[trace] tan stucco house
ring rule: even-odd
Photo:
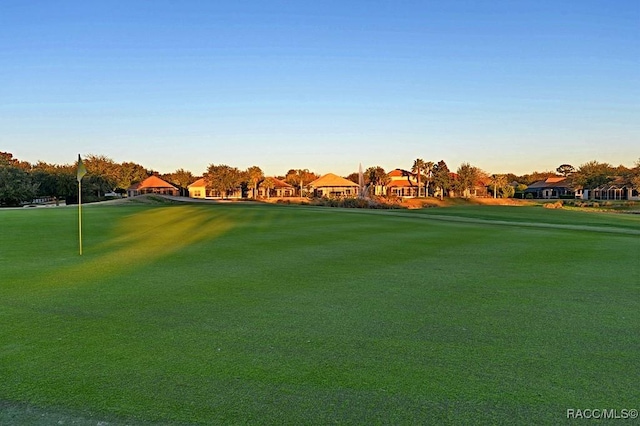
[[[359,193],[359,185],[349,180],[336,175],[332,173],[328,173],[310,183],[308,186],[314,195],[320,197],[356,197]]]
[[[228,193],[225,197],[225,194],[221,194],[219,191],[211,189],[207,189],[206,182],[204,178],[200,178],[191,184],[187,187],[189,193],[189,197],[194,198],[210,199],[233,198],[235,199],[242,198],[242,192],[241,188],[237,188],[235,191]]]

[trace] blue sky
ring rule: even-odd
[[[555,169],[560,163],[579,165],[592,159],[631,166],[640,156],[640,2],[636,0],[380,1],[74,1],[0,1],[0,149],[29,162],[73,163],[78,154],[103,154],[119,162],[134,161],[164,173],[181,167],[201,175],[211,162],[244,168],[259,164],[267,174],[284,174],[289,168],[308,168],[319,173],[332,172],[345,175],[363,166],[410,168],[416,157],[435,162],[444,159],[453,170],[465,161],[493,173]]]

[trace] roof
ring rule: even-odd
[[[316,188],[323,187],[359,187],[359,185],[349,180],[336,175],[332,173],[328,173],[310,183],[309,186]]]
[[[550,177],[543,181],[538,181],[533,183],[527,187],[527,190],[532,189],[557,188],[555,187],[570,187],[569,182],[567,182],[565,177]]]
[[[414,181],[409,181],[406,179],[399,179],[397,180],[391,180],[388,184],[387,182],[386,187],[390,188],[393,187],[417,187],[417,183],[413,182]]]
[[[274,177],[272,177],[272,179],[274,183],[274,188],[293,188],[293,186],[284,181],[281,180]]]
[[[547,183],[557,183],[565,180],[567,178],[563,177],[549,177],[544,181]]]
[[[188,188],[195,187],[206,187],[205,179],[203,178],[201,178],[197,180],[189,185],[188,184]]]
[[[402,169],[395,169],[387,174],[390,177],[404,177],[414,175],[410,172]]]
[[[177,190],[178,188],[165,181],[157,176],[153,175],[136,184],[132,185],[129,189],[134,189],[132,190],[147,188],[171,188]]]

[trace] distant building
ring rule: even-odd
[[[278,198],[293,197],[295,193],[295,188],[291,185],[277,178],[273,177],[274,186],[267,195],[267,189],[261,186],[258,187],[258,195],[263,198],[267,198],[274,197]]]
[[[232,198],[237,199],[242,198],[242,189],[238,188],[235,190],[227,194],[223,194],[219,191],[207,188],[205,178],[201,178],[190,184],[187,188],[189,193],[189,197],[194,198],[211,199]]]
[[[328,173],[310,183],[308,186],[311,190],[314,196],[321,197],[356,197],[359,192],[359,185],[351,181],[336,175],[332,173]]]
[[[157,176],[153,175],[140,182],[133,185],[127,189],[127,195],[131,197],[144,194],[157,194],[178,196],[180,192],[178,188],[162,179]]]
[[[550,177],[543,181],[538,181],[528,186],[526,190],[524,191],[525,195],[530,194],[535,198],[548,199],[555,199],[566,196],[575,196],[575,191],[566,177]]]
[[[410,197],[416,197],[418,194],[418,184],[416,175],[409,171],[401,169],[395,169],[387,174],[389,181],[386,185],[388,195],[407,198]],[[420,183],[424,186],[424,181]]]
[[[639,191],[630,184],[626,183],[622,178],[614,180],[614,181],[597,187],[591,191],[591,198],[601,200],[640,200],[640,196]]]

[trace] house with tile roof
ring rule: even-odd
[[[127,189],[127,195],[131,197],[144,194],[157,194],[177,196],[181,194],[177,187],[154,175],[153,175],[138,183],[134,184]]]
[[[272,177],[271,179],[274,184],[273,188],[269,190],[261,185],[264,180],[259,184],[258,189],[258,196],[262,198],[278,198],[293,197],[295,194],[295,189],[293,186],[282,180]]]
[[[308,187],[313,194],[318,197],[354,197],[358,196],[360,188],[358,184],[349,180],[336,175],[332,173],[328,173],[309,183]]]
[[[216,199],[229,198],[236,199],[243,198],[242,189],[238,188],[234,191],[226,196],[219,191],[207,188],[205,178],[201,178],[190,184],[187,188],[189,193],[189,197],[193,198],[210,199]]]
[[[556,177],[548,177],[547,179],[535,182],[527,187],[528,188],[524,191],[525,195],[530,194],[535,198],[548,199],[554,199],[566,196],[575,196],[575,191],[570,182],[566,177],[554,176]]]
[[[387,195],[408,198],[417,197],[418,193],[418,187],[417,176],[413,173],[409,171],[401,169],[395,169],[387,174],[389,181],[386,186],[387,190]]]

